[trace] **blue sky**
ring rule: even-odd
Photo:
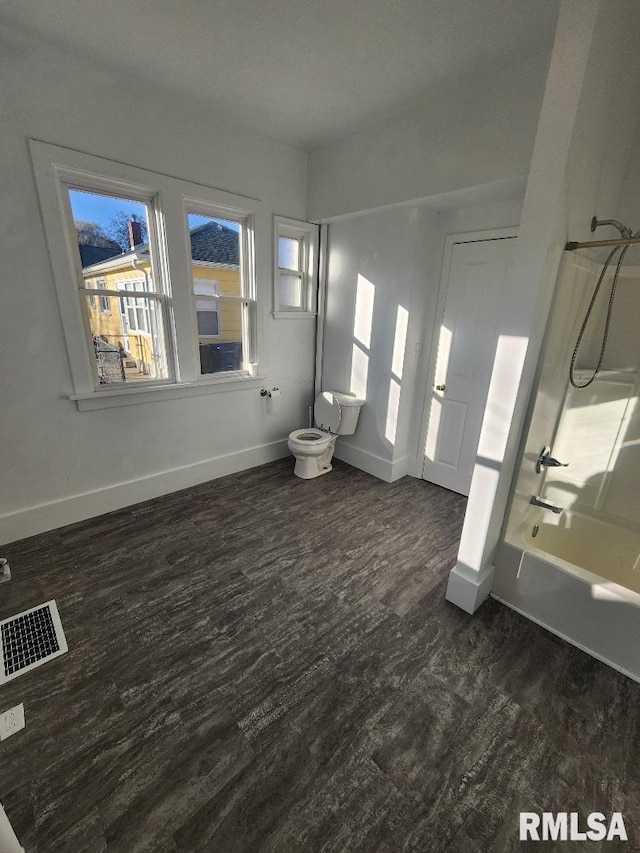
[[[122,198],[117,198],[78,190],[70,189],[69,193],[74,220],[82,220],[88,222],[95,222],[106,228],[114,215],[123,210],[127,213],[135,213],[141,221],[147,222],[146,206],[139,202]]]
[[[80,190],[70,189],[69,193],[74,220],[80,220],[97,223],[106,229],[114,215],[123,210],[128,214],[136,214],[141,221],[147,222],[147,210],[144,204],[130,199],[118,198]],[[193,228],[210,221],[211,217],[189,214],[189,227]],[[239,224],[222,219],[215,219],[235,231],[239,230]]]

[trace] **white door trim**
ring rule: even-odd
[[[518,226],[500,228],[480,231],[452,233],[445,236],[436,307],[431,332],[431,344],[429,350],[429,354],[419,439],[416,475],[420,478],[424,478],[425,457],[425,449],[433,395],[430,393],[434,383],[439,341],[438,329],[443,321],[446,303],[449,276],[452,262],[453,248],[456,244],[506,239],[516,237],[518,233]]]

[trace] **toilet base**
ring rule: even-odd
[[[301,448],[298,443],[289,441],[288,445],[296,460],[294,470],[294,474],[301,479],[311,479],[330,472],[332,468],[331,462],[333,455],[337,436],[332,436],[330,441],[322,447],[307,447]],[[306,452],[301,452],[303,448]]]
[[[311,479],[322,475],[328,473],[332,470],[332,466],[330,462],[323,462],[321,457],[297,457],[294,469],[294,474],[301,479]]]

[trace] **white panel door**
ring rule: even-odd
[[[440,304],[445,303],[441,323],[436,326],[429,374],[432,379],[432,386],[428,394],[427,414],[428,422],[423,471],[423,478],[468,496],[498,338],[501,317],[509,280],[515,238],[452,243],[450,256],[446,260],[440,287]]]

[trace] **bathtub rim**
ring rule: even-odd
[[[524,531],[531,528],[536,523],[541,523],[537,513],[533,512],[526,516],[518,526],[509,535],[502,538],[498,551],[501,545],[511,546],[524,554],[529,554],[550,564],[592,586],[600,585],[605,583],[612,589],[608,590],[619,599],[636,606],[640,608],[640,592],[625,586],[598,573],[537,547],[523,537]],[[620,527],[631,532],[635,532],[634,527],[630,528],[625,525],[616,525],[608,519],[599,518],[580,512],[574,512],[573,515],[592,521],[596,521],[603,526],[614,528]]]

